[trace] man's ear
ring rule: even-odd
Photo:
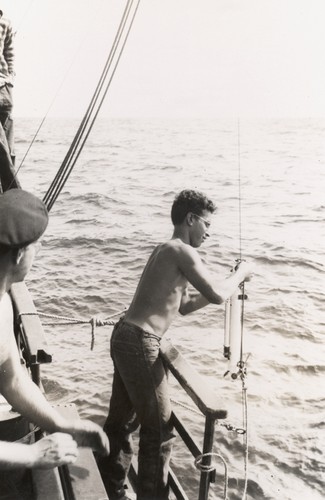
[[[188,212],[186,216],[186,220],[188,224],[188,225],[192,226],[193,224],[193,215],[190,211],[189,214]]]
[[[16,250],[15,249],[13,256],[16,264],[18,265],[21,261],[25,253],[25,248],[23,247],[24,248],[20,248]]]

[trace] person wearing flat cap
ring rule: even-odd
[[[88,446],[105,455],[109,453],[109,446],[107,438],[100,426],[88,420],[68,420],[57,412],[48,402],[38,387],[29,377],[22,367],[13,330],[13,310],[11,300],[8,293],[13,283],[23,281],[31,267],[42,236],[48,224],[48,213],[44,203],[32,194],[20,189],[12,189],[0,195],[0,393],[15,410],[31,422],[50,434],[32,445],[0,441],[0,470],[16,469],[22,467],[50,468],[76,461],[79,446]]]

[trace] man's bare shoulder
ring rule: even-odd
[[[168,241],[158,246],[157,248],[161,250],[169,251],[176,254],[178,253],[183,254],[188,254],[197,253],[195,249],[188,244],[183,242],[180,238],[177,238],[169,240]]]
[[[7,293],[3,295],[0,301],[0,366],[9,358],[13,343],[13,312],[11,300]]]
[[[168,240],[168,241],[157,246],[152,255],[150,259],[151,262],[155,262],[160,265],[162,263],[166,263],[166,265],[170,265],[171,263],[175,263],[178,267],[182,268],[187,265],[193,265],[201,260],[200,259],[199,255],[195,248],[178,238]]]
[[[0,334],[5,332],[9,329],[11,330],[13,327],[13,312],[12,305],[10,297],[8,293],[5,293],[2,297],[0,301],[0,326],[1,330]]]
[[[0,300],[0,312],[4,313],[6,312],[12,315],[12,306],[11,299],[9,295],[9,293],[4,293]]]

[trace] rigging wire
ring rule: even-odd
[[[243,260],[242,257],[242,187],[241,164],[241,152],[240,129],[240,121],[238,118],[237,127],[237,143],[238,165],[238,219],[239,241],[239,263]],[[244,333],[244,311],[245,297],[245,282],[240,284],[242,308],[241,306],[241,331],[240,354],[240,369],[244,368],[245,364],[243,361],[243,355]]]
[[[63,77],[46,112],[38,126],[34,135],[21,161],[19,166],[15,172],[14,176],[9,187],[9,190],[15,180],[27,157],[44,124],[52,108],[64,85],[71,70],[74,65],[78,55],[80,53],[81,49],[85,42],[85,41],[89,36],[89,32],[87,31],[85,36],[80,42]],[[95,20],[95,13],[93,16],[93,20]],[[31,0],[31,4],[35,1]]]
[[[244,281],[241,285],[241,299],[242,303],[241,314],[241,331],[240,354],[240,364],[242,387],[242,396],[243,418],[243,427],[245,430],[243,437],[245,449],[244,460],[244,489],[242,497],[242,500],[247,499],[248,471],[248,408],[247,397],[246,374],[246,363],[243,359],[244,353],[243,354],[244,340],[244,308],[246,296],[245,295],[245,284]],[[238,156],[238,194],[239,226],[239,261],[242,261],[242,186],[241,163],[241,152],[240,129],[240,121],[238,118],[237,128],[238,148],[237,146]]]
[[[118,30],[109,55],[95,91],[86,112],[75,136],[64,160],[44,198],[44,203],[45,201],[50,209],[50,204],[49,200],[59,181],[64,174],[66,167],[70,158],[72,158],[80,142],[83,133],[89,121],[92,112],[96,103],[96,99],[98,98],[99,94],[103,87],[107,73],[110,67],[117,48],[117,43],[120,39],[122,32],[122,28],[125,24],[130,5],[130,0],[129,0],[127,4],[120,23]]]
[[[242,259],[242,206],[241,202],[242,198],[241,187],[241,152],[240,145],[241,147],[240,140],[240,121],[238,118],[237,129],[237,140],[238,168],[238,193],[239,223],[239,261],[243,260]]]
[[[239,368],[241,376],[242,386],[242,398],[243,420],[243,428],[245,431],[243,436],[245,449],[244,460],[244,489],[242,497],[242,500],[247,499],[248,471],[248,403],[247,399],[246,372],[246,361],[243,360],[244,352],[243,354],[244,340],[244,306],[246,297],[245,292],[245,284],[244,282],[240,285],[241,293],[241,300],[242,304],[241,311],[241,330],[240,353]],[[237,129],[237,141],[238,163],[238,192],[239,242],[239,264],[242,260],[242,250],[242,186],[241,163],[241,152],[240,129],[240,121],[238,118]]]
[[[32,6],[35,1],[36,0],[30,0],[30,1],[25,10],[21,16],[17,24],[18,28],[14,31],[14,35],[16,36],[18,31],[20,31],[21,28]]]
[[[73,64],[74,60],[73,61],[70,67],[67,72],[62,81],[56,93],[55,94],[53,99],[48,108],[37,129],[24,155],[21,161],[19,166],[15,172],[14,176],[9,187],[9,190],[15,180],[28,155],[34,143],[37,138],[39,133],[43,126],[45,121],[46,120],[51,109],[62,87],[71,68]],[[80,48],[80,46],[78,50],[79,52]],[[77,54],[76,52],[75,56],[75,58]]]
[[[48,210],[50,210],[61,192],[79,157],[86,141],[89,136],[109,88],[123,52],[141,0],[128,0],[113,44],[96,89],[86,112],[64,160],[49,188],[43,200],[47,206]],[[115,65],[112,70],[109,79],[108,76],[109,72],[113,64],[116,55]],[[131,13],[134,2],[136,5],[131,16]],[[124,34],[124,42],[121,41]],[[127,21],[129,24],[127,28]]]

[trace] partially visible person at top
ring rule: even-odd
[[[104,428],[110,440],[110,456],[99,458],[98,463],[103,480],[111,500],[128,498],[124,485],[132,457],[132,432],[140,425],[137,492],[137,500],[168,500],[168,468],[174,435],[171,420],[171,411],[166,372],[159,353],[160,341],[177,314],[186,315],[211,303],[219,305],[232,295],[241,283],[251,278],[253,266],[243,261],[227,279],[216,279],[202,262],[197,250],[209,235],[212,215],[216,209],[214,203],[200,192],[192,190],[182,190],[175,199],[172,206],[171,215],[174,231],[171,239],[157,246],[153,251],[144,269],[130,306],[123,318],[115,325],[111,339],[111,354],[114,365],[113,385],[108,416]],[[189,284],[197,290],[190,291]]]
[[[14,33],[10,21],[3,16],[3,11],[0,9],[0,121],[4,130],[6,135],[10,153],[12,157],[14,156],[13,147],[13,129],[11,115],[13,107],[13,101],[12,90],[14,83],[14,78],[15,74],[14,69]]]
[[[15,469],[21,467],[50,468],[74,462],[78,455],[77,446],[90,447],[102,454],[109,454],[109,445],[107,437],[100,426],[88,420],[74,419],[67,419],[49,404],[39,388],[30,378],[21,364],[13,329],[13,310],[9,292],[13,283],[23,281],[31,267],[42,236],[48,224],[48,214],[44,203],[32,194],[20,189],[12,189],[0,195],[0,393],[16,411],[43,430],[51,434],[32,445],[0,441],[0,470]]]

